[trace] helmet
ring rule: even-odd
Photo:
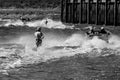
[[[101,29],[104,29],[104,27],[101,27]]]

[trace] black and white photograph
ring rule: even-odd
[[[120,80],[120,0],[0,0],[0,80]]]

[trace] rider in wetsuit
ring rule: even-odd
[[[105,34],[110,35],[110,31],[109,33],[107,30],[106,31],[104,27],[101,27],[100,34]]]
[[[92,26],[88,26],[90,27],[86,27],[90,30],[85,33],[90,37],[94,35],[95,33],[94,29],[96,28]]]
[[[37,47],[41,46],[42,42],[42,40],[44,37],[43,33],[41,31],[41,26],[39,29],[38,27],[35,33],[36,39],[36,45]]]
[[[111,34],[111,32],[107,30],[103,27],[102,26],[99,32],[102,37],[102,39],[104,39],[108,44],[109,42],[109,40],[108,39]]]

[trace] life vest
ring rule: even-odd
[[[41,32],[37,32],[39,31],[35,32],[35,34],[33,35],[35,35],[37,39],[42,39],[43,37],[43,33]]]

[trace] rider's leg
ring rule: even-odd
[[[42,40],[40,39],[36,39],[36,45],[37,47],[41,46],[42,42]]]
[[[38,39],[36,39],[36,45],[38,48],[39,43],[38,45]]]

